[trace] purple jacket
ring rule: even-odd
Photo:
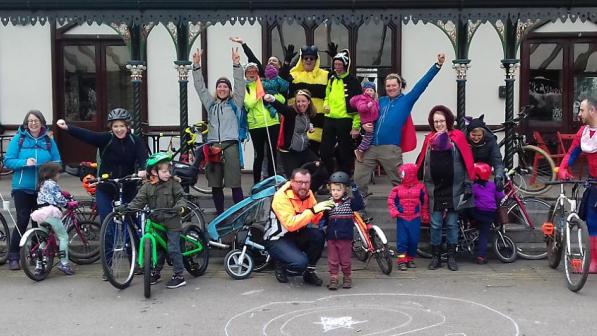
[[[475,208],[481,211],[491,212],[495,212],[500,201],[504,196],[504,192],[497,192],[494,182],[486,181],[484,185],[477,181],[473,184],[472,189],[473,194],[474,198]]]

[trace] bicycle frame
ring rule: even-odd
[[[529,225],[533,229],[535,229],[535,225],[531,220],[529,216],[525,205],[517,191],[511,179],[509,177],[504,187],[505,192],[505,196],[501,201],[499,206],[503,206],[507,202],[512,199],[519,207],[525,220]],[[510,172],[506,175],[509,176]]]
[[[381,239],[383,244],[387,244],[387,239],[384,232],[380,228],[376,226],[366,222],[358,212],[353,212],[353,221],[361,239],[361,240],[365,242],[367,247],[367,251],[373,253],[379,251],[374,250],[369,233],[368,233],[370,229],[374,229]]]

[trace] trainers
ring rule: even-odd
[[[303,278],[304,282],[315,286],[321,286],[323,283],[322,279],[316,274],[315,270],[308,270],[303,274]]]
[[[279,283],[288,283],[288,277],[285,268],[280,267],[276,267],[274,273],[275,271],[275,277]]]
[[[103,273],[101,278],[103,282],[104,281],[108,281],[108,277],[106,273]]]
[[[180,287],[186,285],[186,282],[183,276],[181,275],[173,275],[171,279],[166,283],[166,287],[172,289]]]
[[[339,286],[338,279],[338,277],[336,276],[331,276],[330,279],[329,284],[328,282],[327,288],[330,290],[337,290]]]
[[[407,271],[408,267],[407,269],[407,263],[403,262],[399,262],[401,263],[398,263],[398,267],[400,271]]]
[[[352,287],[352,280],[350,276],[344,276],[343,280],[343,284],[342,288],[347,289],[353,288]]]
[[[158,283],[159,281],[160,283],[161,274],[158,272],[152,272],[150,280],[150,284],[153,285]]]
[[[406,264],[407,268],[415,268],[417,267],[414,261],[408,261]]]
[[[18,260],[14,259],[11,259],[9,262],[9,266],[8,266],[10,270],[19,270],[21,269],[19,264]]]
[[[74,275],[75,273],[73,269],[71,268],[70,264],[65,264],[59,263],[58,267],[57,268],[66,275]]]
[[[487,264],[488,262],[486,257],[478,256],[476,259],[476,263],[480,265]]]
[[[355,151],[354,149],[354,153],[357,161],[359,162],[363,162],[364,154],[364,152],[360,150],[356,149]]]

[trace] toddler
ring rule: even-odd
[[[374,127],[379,115],[379,104],[377,100],[377,96],[375,83],[365,80],[362,84],[363,92],[362,94],[355,96],[350,99],[350,105],[358,111],[360,117],[361,125],[369,124]],[[369,148],[373,139],[373,132],[365,132],[365,133],[358,147],[355,151],[356,158],[359,162],[363,161],[364,154]]]

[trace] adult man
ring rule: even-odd
[[[264,237],[267,250],[276,264],[275,271],[276,279],[282,283],[288,282],[287,275],[303,275],[304,282],[321,287],[322,281],[315,272],[316,264],[320,258],[325,242],[323,232],[314,227],[308,227],[309,224],[317,225],[322,217],[324,211],[333,208],[334,202],[330,200],[318,203],[310,189],[311,177],[307,169],[297,168],[291,173],[291,180],[275,193],[272,203],[272,213],[265,229]]]
[[[350,60],[350,55],[348,50],[344,49],[333,57],[333,73],[327,83],[324,105],[325,114],[322,139],[320,150],[322,160],[325,164],[327,169],[330,173],[335,171],[334,158],[334,150],[338,142],[338,164],[339,170],[346,172],[350,172],[352,168],[352,164],[354,160],[351,136],[358,136],[360,128],[360,119],[358,113],[349,103],[351,98],[361,93],[362,91],[360,84],[355,76],[349,74]]]
[[[379,162],[394,185],[398,184],[397,169],[402,163],[402,152],[412,151],[416,146],[416,136],[413,125],[407,122],[415,103],[441,68],[445,60],[445,55],[442,53],[437,55],[437,61],[417,83],[409,93],[403,95],[402,91],[405,87],[405,81],[397,74],[390,74],[386,76],[385,83],[386,96],[379,98],[379,117],[374,127],[370,125],[362,125],[367,132],[374,132],[372,145],[365,153],[362,162],[355,161],[354,180],[363,194],[367,193],[371,175]],[[408,136],[403,138],[403,133]],[[408,124],[411,127],[403,127]]]
[[[558,174],[558,179],[570,179],[572,176],[568,169],[583,152],[587,158],[589,177],[591,179],[597,179],[597,99],[593,98],[588,98],[581,101],[580,108],[579,117],[583,125],[576,134],[566,155],[563,159],[559,167]],[[585,216],[590,238],[590,250],[591,254],[590,273],[597,273],[597,209],[594,204],[597,204],[597,188],[594,184],[588,191],[588,197],[583,196],[583,204],[579,207],[583,213],[578,214],[582,217]]]

